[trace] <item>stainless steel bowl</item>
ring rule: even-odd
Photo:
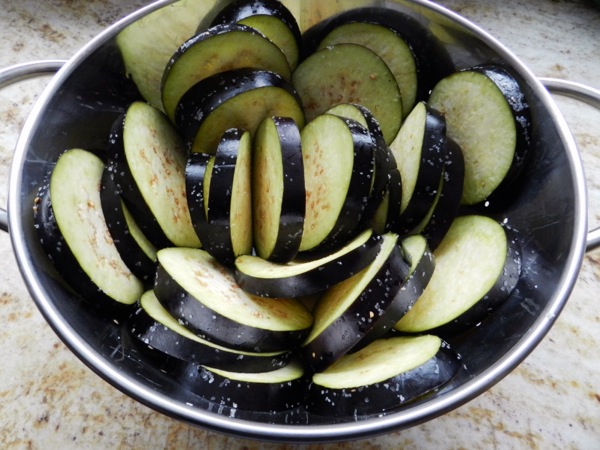
[[[0,209],[0,228],[9,228],[13,248],[23,277],[34,301],[54,331],[79,358],[106,381],[133,398],[165,414],[194,425],[231,434],[261,439],[298,442],[348,440],[409,427],[434,418],[463,404],[488,389],[515,368],[545,336],[567,301],[578,275],[586,248],[597,246],[600,240],[598,229],[588,236],[585,179],[576,145],[566,123],[544,85],[502,44],[466,19],[426,0],[372,1],[341,0],[335,3],[337,11],[358,6],[383,6],[396,9],[412,16],[441,40],[458,68],[491,62],[510,66],[524,88],[533,116],[532,157],[525,169],[522,189],[494,216],[522,232],[523,239],[523,276],[515,291],[497,313],[456,345],[465,365],[452,382],[433,395],[383,416],[356,420],[314,416],[301,411],[276,415],[237,411],[233,414],[197,397],[142,358],[122,340],[121,325],[95,315],[67,289],[41,249],[32,222],[32,205],[42,179],[62,151],[73,146],[95,150],[103,148],[110,125],[131,99],[128,81],[124,77],[115,38],[120,31],[135,21],[170,2],[158,2],[124,19],[105,31],[70,59],[54,77],[29,116],[17,145],[10,176],[8,215]],[[543,80],[547,86],[600,105],[600,92],[555,80]],[[0,86],[11,80],[26,77],[37,71],[53,70],[61,63],[53,62],[16,68],[0,73]],[[317,0],[303,3],[303,13],[317,7]]]

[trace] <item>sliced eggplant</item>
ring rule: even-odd
[[[450,227],[460,208],[460,204],[464,182],[464,161],[461,149],[452,139],[448,138],[446,142],[447,149],[446,154],[447,159],[444,167],[435,201],[427,215],[419,225],[413,229],[411,233],[419,233],[426,237],[430,249],[435,250],[442,240]]]
[[[495,192],[511,184],[523,167],[529,148],[531,119],[528,105],[524,95],[516,79],[503,68],[494,66],[484,66],[456,72],[440,81],[433,90],[429,99],[429,105],[442,113],[446,119],[448,136],[454,140],[462,149],[465,162],[465,178],[461,203],[465,205],[474,205],[482,202]]]
[[[389,171],[389,178],[383,198],[373,216],[372,221],[373,227],[375,231],[381,234],[396,228],[396,224],[400,215],[402,198],[402,178],[399,170],[396,168]]]
[[[109,148],[110,168],[114,181],[138,222],[156,222],[164,235],[172,245],[187,247],[200,247],[200,243],[192,224],[186,197],[185,175],[186,157],[180,136],[166,117],[157,109],[143,102],[134,102],[129,107],[122,122],[117,120],[116,129],[122,126],[122,133],[113,131]],[[145,234],[154,242],[152,230],[144,230]],[[168,244],[159,238],[159,248]]]
[[[368,48],[380,56],[390,69],[398,85],[401,94],[403,117],[407,116],[416,103],[418,80],[416,62],[410,47],[402,37],[391,28],[374,23],[356,21],[343,24],[336,27],[326,35],[319,45],[319,49],[343,43],[351,43],[361,45]]]
[[[205,225],[196,226],[196,230],[200,232],[200,239],[203,244],[203,248],[221,263],[227,266],[232,266],[236,257],[243,254],[250,254],[252,250],[252,210],[251,187],[251,158],[252,144],[249,132],[233,128],[224,133],[219,144],[210,172],[210,177],[205,177],[205,181],[210,180],[203,188],[209,189],[206,196],[206,216]]]
[[[358,7],[339,13],[317,23],[303,33],[302,53],[305,58],[313,53],[325,36],[336,28],[345,24],[356,22],[377,24],[392,29],[407,42],[415,58],[418,83],[416,101],[426,100],[432,88],[439,80],[455,71],[455,67],[447,50],[428,28],[417,19],[405,13],[392,8],[375,6],[376,7]]]
[[[256,29],[245,25],[234,23],[228,23],[214,26],[192,37],[181,45],[170,60],[165,69],[162,84],[162,102],[164,110],[169,118],[174,122],[177,105],[187,90],[200,81],[218,73],[240,68],[249,68],[267,70],[277,73],[288,80],[291,75],[290,69],[286,57],[278,46]]]
[[[161,82],[165,68],[173,54],[182,43],[194,35],[202,20],[216,4],[216,0],[181,0],[167,5],[140,18],[123,29],[116,37],[116,43],[123,59],[127,76],[132,78],[145,100],[155,107],[162,110],[161,89]]]
[[[253,137],[257,128],[265,117],[278,116],[292,118],[301,129],[305,122],[301,101],[292,85],[275,72],[252,69],[236,69],[214,75],[203,80],[194,85],[183,95],[176,111],[176,123],[180,129],[187,147],[192,152],[200,152],[214,154],[219,141],[224,131],[230,128],[238,128],[248,130]]]
[[[335,106],[329,109],[326,113],[342,116],[356,121],[365,127],[370,133],[374,148],[374,162],[372,182],[368,200],[361,218],[361,223],[365,224],[372,220],[375,213],[383,199],[388,187],[390,180],[390,171],[396,169],[396,163],[393,154],[385,142],[381,129],[378,122],[368,109],[361,105],[344,103]]]
[[[400,172],[402,181],[402,198],[400,215],[394,224],[393,230],[402,235],[406,234],[422,221],[434,203],[438,189],[440,180],[446,161],[446,128],[444,119],[439,113],[428,106],[423,102],[419,102],[408,116],[396,138],[390,146]]]
[[[156,270],[156,248],[147,238],[128,209],[119,192],[109,171],[105,169],[102,176],[100,193],[102,210],[111,236],[123,260],[135,276],[146,282],[153,281]]]
[[[209,195],[210,177],[214,163],[214,155],[199,153],[194,153],[189,156],[186,165],[185,173],[186,189],[186,196],[193,226],[201,242],[204,237],[209,236],[209,230],[207,216],[208,204],[207,199]]]
[[[307,120],[309,121],[322,114],[332,107],[340,103],[357,103],[366,107],[375,117],[379,123],[387,144],[394,140],[402,121],[402,101],[400,91],[393,75],[383,60],[374,52],[363,46],[354,44],[339,44],[318,51],[302,61],[292,75],[292,82],[300,97],[304,106]]]
[[[432,391],[441,387],[453,378],[460,368],[459,356],[446,345],[438,336],[424,335],[415,337],[397,337],[376,340],[366,347],[355,353],[345,355],[323,372],[314,374],[308,390],[307,409],[313,413],[329,416],[362,416],[387,412],[415,400]]]
[[[257,372],[265,372],[283,367],[289,362],[292,356],[292,352],[286,351],[263,353],[240,351],[215,344],[200,338],[188,330],[169,314],[160,303],[152,290],[144,292],[141,297],[139,307],[129,318],[128,329],[130,334],[141,343],[153,349],[175,358],[195,364],[205,364],[215,368],[252,373]]]
[[[328,289],[318,301],[313,311],[314,325],[301,349],[301,355],[308,367],[317,372],[322,371],[348,352],[367,336],[372,340],[378,338],[391,328],[408,309],[410,305],[394,305],[394,302],[403,303],[403,299],[397,295],[408,274],[409,267],[404,258],[403,252],[397,244],[398,236],[389,232],[383,236],[379,253],[370,265],[357,274]]]
[[[371,188],[375,155],[373,143],[369,132],[356,121],[328,114],[323,114],[307,124],[301,133],[302,149],[306,195],[306,206],[304,226],[300,247],[300,251],[328,249],[338,247],[356,234],[363,213],[368,201]]]
[[[381,239],[379,235],[373,235],[372,230],[366,230],[340,249],[325,256],[313,259],[304,259],[297,258],[288,263],[276,263],[251,255],[244,255],[237,258],[235,263],[236,267],[235,278],[240,287],[251,294],[267,297],[296,298],[321,292],[364,269],[374,259],[378,252],[381,244]]]
[[[231,23],[240,23],[257,29],[278,46],[286,56],[290,69],[294,70],[298,63],[301,38],[301,32],[294,16],[284,4],[276,0],[235,0],[224,7],[213,21],[212,25]]]
[[[204,366],[196,367],[190,366],[187,372],[180,379],[191,392],[195,393],[216,404],[237,410],[275,412],[296,408],[301,405],[305,394],[307,383],[304,367],[298,359],[294,358],[287,364],[280,368],[260,373],[245,373],[237,371],[230,371]]]
[[[157,255],[159,263],[154,290],[157,297],[166,310],[185,327],[204,339],[232,348],[258,352],[283,350],[297,346],[305,338],[312,324],[312,315],[299,300],[282,298],[276,299],[262,298],[248,294],[237,285],[231,273],[225,269],[211,256],[205,251],[198,249],[171,248],[160,250]]]
[[[300,132],[294,121],[289,118],[271,117],[265,119],[258,129],[255,137],[252,160],[252,184],[253,240],[257,256],[277,262],[286,262],[295,257],[299,250],[304,226],[306,193],[304,179],[304,170]]]
[[[413,307],[395,326],[398,331],[414,333],[435,330],[445,334],[463,331],[476,324],[488,315],[491,311],[505,300],[515,287],[520,275],[520,252],[514,246],[517,240],[508,240],[506,230],[492,218],[478,215],[469,215],[456,218],[445,237],[434,252],[436,267],[430,282]]]
[[[44,186],[39,194],[34,217],[35,223],[42,245],[62,277],[82,298],[105,312],[121,314],[136,303],[143,291],[143,283],[131,271],[123,260],[111,236],[102,209],[100,197],[101,178],[105,167],[102,161],[90,152],[80,149],[72,149],[61,154],[49,177],[49,184]]]

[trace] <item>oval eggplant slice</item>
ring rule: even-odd
[[[435,250],[442,240],[450,227],[459,210],[464,182],[464,161],[461,149],[452,139],[448,138],[446,142],[447,149],[446,154],[447,158],[440,181],[437,194],[434,203],[426,216],[421,223],[410,232],[417,233],[424,235],[427,240],[430,249]]]
[[[213,75],[230,70],[242,68],[249,68],[266,70],[276,72],[288,80],[291,75],[290,68],[284,55],[278,46],[256,29],[248,26],[234,23],[228,23],[214,26],[194,36],[182,44],[166,66],[162,82],[162,102],[165,113],[174,122],[175,112],[178,104],[185,92],[198,82]]]
[[[192,152],[200,152],[214,154],[219,141],[225,130],[232,128],[246,129],[253,137],[257,128],[265,117],[278,116],[292,118],[301,129],[305,122],[301,101],[292,85],[275,72],[251,69],[237,69],[216,74],[197,83],[184,94],[176,109],[176,124],[180,129],[187,147]]]
[[[505,229],[493,219],[485,216],[471,215],[456,218],[445,237],[434,252],[436,268],[428,285],[413,307],[394,327],[399,331],[412,333],[433,330],[447,333],[451,330],[463,331],[469,326],[474,325],[487,316],[493,309],[504,301],[516,286],[520,272],[520,252],[514,249],[508,238]],[[451,326],[453,322],[457,322],[460,326]]]
[[[258,129],[255,137],[252,160],[252,202],[254,247],[259,257],[277,262],[286,262],[295,257],[299,250],[304,225],[306,193],[304,179],[304,171],[300,133],[294,121],[290,118],[272,117],[264,120]]]
[[[309,121],[322,114],[332,107],[340,103],[358,103],[368,108],[380,124],[385,139],[388,144],[395,138],[402,121],[402,103],[400,91],[393,75],[383,60],[374,52],[363,46],[354,44],[339,44],[318,51],[302,61],[292,75],[292,82],[300,97],[304,106],[307,120]]]
[[[444,119],[438,112],[427,106],[424,102],[419,102],[411,112],[403,124],[398,135],[390,147],[401,175],[402,183],[402,198],[400,215],[391,229],[401,235],[405,235],[423,220],[433,204],[435,200],[446,159],[446,128]]]
[[[368,335],[371,341],[378,338],[394,325],[402,316],[395,313],[408,311],[408,306],[400,308],[394,305],[395,301],[403,302],[397,295],[408,274],[408,266],[404,259],[403,251],[397,245],[398,235],[389,233],[383,236],[379,253],[369,266],[354,276],[343,281],[329,289],[323,294],[313,309],[314,325],[301,349],[301,356],[312,371],[318,372],[325,369],[350,350]],[[391,313],[393,317],[386,317]]]
[[[359,272],[372,262],[378,252],[381,244],[381,239],[379,235],[373,235],[372,230],[366,230],[340,249],[326,256],[313,259],[302,259],[298,258],[288,263],[276,263],[251,255],[244,255],[237,258],[235,276],[237,282],[241,288],[252,294],[267,297],[295,298],[302,297],[320,292]]]
[[[104,165],[101,160],[90,152],[80,149],[72,149],[62,153],[51,173],[48,185],[41,190],[35,210],[35,223],[44,248],[63,278],[82,298],[106,312],[119,314],[136,303],[143,291],[143,284],[130,270],[124,262],[111,236],[101,207],[100,188]]]
[[[260,373],[245,373],[237,371],[230,371],[204,366],[197,367],[189,366],[187,372],[178,378],[190,391],[220,406],[229,407],[233,409],[272,412],[289,410],[300,406],[304,398],[307,382],[303,365],[298,359],[294,358],[287,364],[280,368]]]
[[[355,353],[345,355],[323,372],[314,374],[308,390],[307,409],[317,414],[329,416],[362,416],[386,412],[417,399],[427,393],[441,387],[453,378],[461,367],[458,355],[453,351],[438,337],[431,335],[424,335],[415,337],[397,337],[376,340],[366,347]]]
[[[447,50],[426,26],[409,15],[388,7],[359,7],[341,13],[321,21],[314,25],[303,33],[302,54],[305,58],[313,53],[325,36],[336,28],[345,24],[356,22],[377,24],[389,28],[394,31],[406,41],[415,59],[417,74],[417,90],[416,101],[426,100],[432,88],[439,80],[455,71],[455,67]]]
[[[213,21],[212,25],[231,23],[238,23],[252,27],[258,30],[277,45],[286,56],[290,69],[295,69],[298,63],[301,38],[301,33],[296,19],[282,2],[275,0],[235,0],[224,7]]]
[[[306,208],[303,235],[300,245],[300,251],[328,249],[338,247],[352,237],[356,232],[362,216],[368,200],[372,183],[374,154],[374,146],[368,131],[356,121],[328,114],[324,114],[314,119],[302,130],[301,135],[306,195]]]
[[[143,102],[134,102],[129,107],[125,115],[122,134],[112,137],[109,152],[110,169],[116,184],[140,224],[146,219],[147,215],[142,218],[136,215],[135,211],[148,210],[168,240],[176,246],[191,247],[200,247],[200,242],[192,225],[186,197],[185,174],[186,156],[180,136],[168,119],[157,109]],[[145,232],[149,239],[153,240],[153,235]],[[168,243],[160,242],[159,248],[164,246]]]
[[[202,338],[228,347],[250,351],[273,351],[291,348],[297,345],[305,338],[312,324],[312,315],[299,300],[283,298],[273,299],[262,298],[248,294],[237,285],[232,275],[204,250],[177,248],[171,248],[158,251],[159,266],[153,291],[165,309],[185,327]]]
[[[102,174],[100,195],[103,213],[113,241],[125,263],[136,276],[145,282],[153,281],[156,270],[156,248],[146,237],[129,211],[119,192],[109,171],[105,169]]]
[[[370,49],[383,59],[392,72],[400,90],[402,105],[403,117],[407,116],[414,106],[416,102],[418,80],[416,64],[412,51],[404,39],[392,29],[379,24],[364,22],[350,22],[336,27],[326,35],[319,45],[319,49],[334,45],[345,43],[351,43],[361,45]]]
[[[233,370],[252,373],[257,372],[265,372],[283,367],[289,362],[293,353],[289,351],[262,353],[240,351],[215,344],[200,338],[188,330],[167,312],[157,299],[153,291],[147,291],[141,296],[140,306],[129,318],[128,329],[130,334],[143,344],[172,357],[195,364],[205,364],[224,370]]]
[[[365,127],[370,132],[374,150],[374,161],[372,182],[367,203],[363,212],[360,223],[365,224],[372,220],[375,213],[383,199],[388,187],[390,179],[390,171],[396,169],[396,164],[394,156],[385,142],[380,126],[375,118],[368,109],[361,105],[344,103],[337,105],[328,110],[326,113],[342,116],[356,121]]]
[[[202,153],[194,153],[190,155],[186,164],[185,176],[186,184],[186,196],[193,226],[201,242],[204,236],[209,236],[207,216],[208,205],[206,200],[209,195],[210,174],[214,163],[214,155],[210,155]]]
[[[201,232],[200,238],[203,243],[203,248],[224,265],[231,266],[239,255],[252,253],[251,160],[252,143],[249,132],[233,128],[225,131],[221,139],[210,172],[210,176],[204,178],[207,184],[201,188],[207,188],[209,194],[205,196],[206,216],[205,225],[197,224],[196,230]]]
[[[389,171],[389,178],[383,198],[373,216],[372,221],[373,227],[375,231],[381,234],[390,231],[395,228],[400,214],[402,197],[402,180],[399,170],[396,168]]]
[[[457,72],[441,80],[434,88],[429,99],[429,105],[442,113],[446,117],[448,135],[462,148],[465,162],[465,178],[461,204],[472,205],[482,202],[498,189],[511,183],[520,171],[529,148],[529,130],[530,124],[529,107],[517,81],[505,70],[499,67],[489,67],[483,68],[474,68]]]

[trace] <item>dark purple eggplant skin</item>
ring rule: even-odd
[[[191,151],[198,130],[202,122],[217,108],[223,103],[241,94],[254,89],[269,87],[277,87],[283,89],[296,99],[300,106],[302,101],[289,81],[274,72],[249,68],[242,68],[216,74],[202,80],[190,88],[182,97],[176,109],[175,116],[175,122],[181,133],[187,149]],[[236,123],[230,123],[231,127],[236,127]]]
[[[122,204],[122,199],[110,173],[105,169],[102,176],[100,194],[102,210],[110,233],[114,243],[121,257],[127,266],[135,276],[141,279],[145,284],[152,283],[156,270],[156,263],[146,255],[132,236],[129,231]]]
[[[289,28],[296,40],[299,47],[301,42],[301,32],[294,16],[280,1],[274,0],[234,0],[220,10],[220,11],[211,23],[211,27],[220,24],[235,23],[252,16],[259,15],[266,15],[278,18]]]
[[[234,350],[228,351],[205,345],[199,342],[188,339],[151,318],[142,308],[138,308],[130,315],[128,323],[128,330],[132,337],[143,344],[174,358],[196,364],[205,364],[220,369],[252,373],[265,372],[285,366],[292,357],[292,352],[284,352],[266,357],[258,353],[253,355],[242,355]]]
[[[288,262],[296,256],[301,242],[305,216],[306,204],[305,200],[306,192],[304,188],[304,173],[302,155],[302,149],[299,128],[293,119],[285,117],[274,117],[273,120],[278,132],[281,149],[284,176],[283,185],[283,194],[281,202],[280,222],[276,242],[272,253],[268,259],[277,262]]]
[[[325,251],[329,252],[342,246],[367,227],[361,226],[361,220],[368,202],[371,188],[375,155],[375,147],[368,130],[360,124],[354,120],[341,117],[352,134],[354,146],[354,159],[352,173],[346,198],[335,224],[330,232],[318,246],[305,252],[319,254]]]
[[[445,167],[447,147],[446,124],[444,117],[437,110],[425,105],[427,111],[421,153],[421,161],[414,191],[408,204],[394,225],[393,231],[401,235],[406,235],[425,218],[435,201],[441,175]]]
[[[126,157],[123,138],[125,118],[125,114],[122,114],[114,123],[109,135],[109,139],[107,149],[107,170],[118,192],[122,197],[133,216],[144,234],[158,248],[164,248],[172,245],[164,233],[143,197],[131,173]]]
[[[93,308],[95,312],[105,317],[112,317],[120,320],[130,314],[134,306],[120,303],[106,295],[89,277],[82,268],[70,249],[59,229],[54,214],[49,193],[49,179],[41,187],[34,203],[34,226],[40,239],[42,247],[58,272],[56,278],[64,281],[67,287],[76,293],[81,300]]]
[[[388,193],[388,205],[386,225],[385,231],[391,231],[397,229],[397,222],[400,215],[402,196],[402,178],[399,171],[396,167],[395,169],[390,170],[388,184],[386,189]]]
[[[453,320],[430,331],[429,332],[449,340],[460,334],[469,331],[490,316],[499,307],[503,304],[517,286],[521,276],[522,256],[520,237],[519,233],[515,230],[505,227],[508,242],[507,249],[507,255],[504,267],[502,273],[492,288],[486,294],[486,295],[466,311]]]
[[[441,387],[455,376],[461,368],[460,357],[444,343],[437,354],[423,364],[413,369],[378,383],[357,388],[345,389],[332,389],[317,385],[311,382],[308,389],[306,407],[309,412],[319,415],[340,417],[376,415],[390,411],[421,398],[430,392]]]
[[[214,372],[204,366],[188,366],[187,370],[178,378],[190,391],[220,406],[225,406],[241,410],[268,412],[284,411],[300,407],[303,401],[308,383],[307,377],[303,377],[280,383],[255,383],[228,378]]]
[[[346,11],[319,22],[311,27],[303,33],[301,56],[304,59],[314,53],[323,39],[331,30],[340,25],[352,22],[364,22],[377,24],[388,27],[404,39],[413,53],[417,67],[419,84],[416,101],[426,100],[431,90],[438,81],[454,72],[455,66],[448,52],[436,37],[421,22],[407,14],[391,8],[379,7],[363,7]]]
[[[308,272],[283,279],[261,279],[251,277],[236,269],[235,274],[236,281],[241,288],[251,294],[263,297],[282,298],[297,298],[319,293],[364,269],[376,256],[381,246],[381,236],[373,235],[366,243],[333,261],[322,265]]]
[[[532,118],[529,104],[521,87],[515,76],[510,73],[509,69],[498,65],[483,65],[464,69],[481,73],[489,78],[501,91],[508,103],[515,119],[516,133],[516,143],[514,159],[510,168],[504,179],[490,196],[483,203],[492,205],[496,208],[506,208],[508,203],[514,198],[513,192],[520,187],[515,185],[530,155]]]
[[[238,150],[244,130],[232,128],[225,131],[219,143],[217,150],[210,180],[209,193],[209,201],[206,220],[207,235],[200,237],[204,248],[224,266],[233,267],[235,256],[231,234],[231,210],[232,188],[234,180]],[[252,207],[249,199],[248,208]]]
[[[190,155],[186,163],[185,175],[186,191],[186,197],[192,223],[195,231],[199,239],[203,244],[209,240],[209,236],[210,230],[205,212],[204,201],[205,203],[204,182],[207,168],[211,155],[200,153],[195,153]]]
[[[234,321],[207,307],[200,301],[191,295],[177,283],[159,263],[155,281],[154,291],[162,306],[185,327],[200,338],[236,350],[251,352],[276,352],[297,347],[306,337],[310,330],[277,331],[258,328]]]
[[[460,208],[460,203],[464,182],[464,160],[462,152],[459,145],[453,140],[448,138],[446,143],[447,149],[446,153],[447,159],[445,163],[443,174],[443,181],[440,194],[429,221],[420,233],[427,239],[429,248],[433,251],[440,244],[450,227]]]
[[[405,260],[402,250],[396,245],[380,269],[364,290],[342,315],[338,318],[309,343],[300,349],[300,354],[308,368],[314,372],[319,372],[324,370],[364,340],[364,346],[382,336],[409,310],[411,304],[405,304],[404,299],[397,295],[408,275],[409,266]]]

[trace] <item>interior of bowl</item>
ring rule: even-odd
[[[381,417],[345,418],[314,416],[300,409],[278,414],[231,411],[196,396],[157,368],[128,343],[119,324],[95,314],[65,286],[41,248],[32,221],[32,206],[38,189],[50,167],[65,149],[77,147],[103,152],[112,122],[138,94],[124,75],[123,65],[114,38],[119,30],[150,9],[143,11],[110,29],[76,55],[53,81],[28,120],[19,142],[12,169],[9,199],[9,221],[14,248],[25,280],[39,308],[60,337],[89,367],[120,390],[155,409],[184,421],[233,434],[269,439],[303,441],[347,439],[408,427],[432,418],[458,406],[482,392],[509,372],[526,356],[546,333],[568,297],[582,258],[585,235],[585,190],[576,149],[560,115],[546,93],[530,72],[499,44],[474,26],[437,6],[422,1],[408,2],[339,0],[327,14],[360,6],[385,6],[411,15],[442,42],[457,68],[492,62],[509,66],[524,88],[533,116],[532,155],[521,178],[518,194],[489,208],[490,214],[518,230],[523,239],[523,277],[507,302],[488,320],[452,343],[463,358],[464,367],[451,383],[432,395]],[[318,7],[318,1],[303,2],[303,12]],[[299,21],[305,29],[310,20]]]

